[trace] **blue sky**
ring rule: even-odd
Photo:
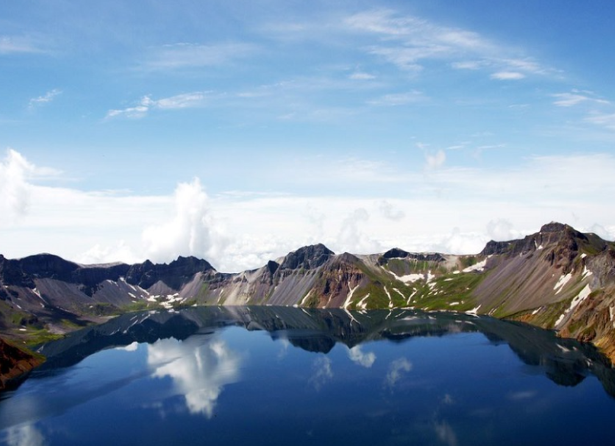
[[[86,263],[151,259],[168,262],[179,255],[203,256],[224,272],[254,267],[308,243],[323,242],[337,252],[376,253],[397,246],[405,249],[475,253],[490,239],[517,238],[554,219],[611,239],[615,236],[615,212],[610,204],[615,190],[615,84],[612,80],[615,5],[611,2],[541,1],[494,2],[484,1],[187,1],[110,1],[84,4],[76,1],[3,2],[0,8],[0,194],[0,253],[11,258],[46,251]]]

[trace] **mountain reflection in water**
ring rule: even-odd
[[[180,434],[193,438],[185,444],[198,444],[198,435],[216,435],[213,444],[233,444],[242,440],[241,429],[253,435],[272,423],[277,425],[262,444],[337,444],[345,438],[357,444],[404,444],[415,438],[419,444],[461,444],[463,437],[492,442],[500,436],[515,438],[515,421],[496,415],[525,407],[520,416],[535,417],[530,411],[552,406],[561,397],[545,397],[544,385],[531,377],[546,377],[559,386],[575,389],[588,378],[599,381],[609,397],[601,416],[615,415],[615,373],[610,363],[593,346],[556,337],[554,333],[518,323],[455,313],[428,313],[406,310],[352,312],[339,309],[324,310],[264,307],[202,307],[175,311],[160,311],[128,314],[41,346],[38,350],[49,359],[17,390],[6,393],[0,404],[0,442],[10,445],[78,444],[99,431],[98,445],[113,440],[113,428],[121,438],[120,444],[164,444]],[[505,352],[508,347],[520,361],[516,367]],[[135,429],[134,425],[148,425],[148,429]],[[539,422],[537,429],[551,422]]]

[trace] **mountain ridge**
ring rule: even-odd
[[[552,222],[541,227],[540,231],[517,240],[487,242],[483,251],[473,255],[457,255],[441,253],[415,253],[396,248],[378,254],[358,255],[347,253],[336,254],[321,243],[302,247],[257,269],[234,273],[219,273],[207,260],[181,256],[168,264],[155,264],[148,260],[134,265],[119,263],[96,265],[81,265],[50,254],[41,254],[18,259],[7,259],[0,254],[0,332],[5,336],[30,340],[44,333],[65,333],[128,311],[151,308],[203,305],[259,305],[354,309],[354,310],[408,308],[430,311],[446,310],[518,320],[544,328],[556,330],[562,335],[594,343],[615,361],[615,243],[604,240],[592,233],[582,233],[565,224]]]

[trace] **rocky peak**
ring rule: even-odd
[[[170,287],[177,290],[184,284],[193,278],[194,275],[200,272],[212,272],[216,270],[205,260],[191,256],[187,257],[180,256],[169,264],[154,264],[148,260],[141,264],[131,266],[126,275],[126,279],[128,283],[147,289],[160,280]]]
[[[394,248],[381,255],[377,262],[381,265],[386,264],[389,259],[398,258],[405,258],[418,261],[425,261],[438,262],[446,260],[441,254],[437,253],[411,253],[398,248]]]
[[[311,269],[316,268],[324,264],[335,253],[322,244],[317,244],[303,247],[287,255],[280,266],[280,269],[298,269],[302,268],[307,269]]]

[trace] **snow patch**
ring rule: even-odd
[[[580,292],[572,301],[570,307],[559,317],[555,323],[555,328],[563,321],[565,317],[573,312],[579,304],[581,304],[591,293],[591,289],[589,285],[586,285]]]
[[[351,288],[344,303],[343,308],[345,309],[350,305],[352,297],[355,291],[358,289],[359,285],[357,285],[353,288]],[[309,296],[309,292],[308,295],[305,297]],[[310,292],[311,294],[311,289]]]
[[[393,308],[393,303],[392,298],[386,286],[385,285],[384,290],[388,297],[389,301],[389,308]]]
[[[484,260],[475,264],[464,269],[463,270],[464,273],[475,271],[481,272],[485,270],[484,269],[486,265],[487,259]]]
[[[367,304],[366,300],[369,298],[370,294],[369,292],[357,305],[357,308],[367,309]]]
[[[588,256],[587,255],[586,253],[582,253],[581,256],[582,260],[583,259]]]
[[[470,315],[474,315],[476,316],[479,309],[480,309],[481,305],[478,305],[478,306],[472,309],[465,312],[465,313]]]
[[[557,295],[570,280],[572,277],[572,273],[567,273],[569,274],[563,275],[561,276],[558,281],[553,288],[556,292]]]
[[[583,274],[582,275],[584,279],[585,277],[594,274],[586,267],[588,266],[584,266]]]

